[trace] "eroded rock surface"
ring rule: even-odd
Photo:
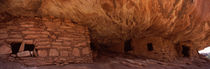
[[[206,0],[154,0],[97,0],[1,0],[0,3],[1,13],[7,13],[14,16],[53,16],[63,18],[67,18],[76,24],[80,24],[88,27],[91,33],[91,37],[92,41],[100,43],[107,45],[110,43],[115,43],[114,39],[118,41],[116,43],[124,42],[124,40],[135,39],[146,39],[150,37],[157,37],[170,42],[172,45],[176,45],[183,44],[188,45],[194,49],[197,50],[201,49],[209,45],[210,37],[209,38],[210,32],[209,26],[210,24],[210,1]],[[113,45],[108,45],[111,46]]]

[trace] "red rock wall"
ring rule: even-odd
[[[66,60],[65,62],[83,63],[87,63],[92,62],[92,56],[90,48],[90,41],[89,32],[87,28],[82,26],[76,25],[67,20],[55,18],[49,18],[45,17],[41,18],[35,17],[37,18],[33,18],[21,17],[23,18],[18,18],[13,20],[6,23],[0,23],[0,41],[8,43],[8,44],[14,42],[21,42],[24,44],[33,44],[35,45],[35,49],[37,49],[38,55],[37,57],[48,58],[56,59],[61,58],[65,59]],[[50,60],[51,62],[55,62],[54,60]]]

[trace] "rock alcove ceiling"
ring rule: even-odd
[[[90,32],[91,40],[94,44],[99,45],[113,46],[112,44],[116,43],[120,43],[128,40],[145,39],[145,41],[155,40],[162,40],[168,42],[173,45],[178,45],[182,44],[189,45],[197,51],[206,47],[210,45],[210,14],[210,1],[208,0],[149,0],[0,0],[1,23],[11,20],[18,17],[43,17],[47,16],[67,19],[72,21],[73,23],[88,27]]]

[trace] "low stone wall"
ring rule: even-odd
[[[40,18],[37,17],[33,18],[21,17],[23,18],[18,18],[9,22],[5,23],[0,23],[0,42],[9,44],[13,42],[20,42],[23,44],[21,45],[28,44],[33,44],[35,45],[35,49],[37,53],[37,57],[46,58],[46,59],[50,57],[52,59],[56,59],[61,58],[65,60],[65,62],[78,63],[91,63],[92,61],[92,56],[90,48],[90,41],[89,32],[87,28],[82,26],[76,25],[72,23],[68,20],[55,18],[50,18],[46,17]],[[56,62],[54,61],[50,60],[53,62]]]
[[[131,43],[131,45],[133,48],[133,49],[130,53],[138,56],[142,56],[148,58],[150,58],[163,61],[172,61],[177,59],[178,58],[182,58],[184,57],[189,58],[193,57],[194,58],[198,57],[198,52],[195,47],[197,47],[192,45],[194,44],[186,43],[182,43],[184,42],[176,44],[169,40],[159,37],[145,37],[147,38],[137,39],[133,39]]]
[[[177,59],[178,58],[182,58],[184,57],[189,58],[193,57],[194,58],[198,57],[198,50],[195,50],[198,48],[194,48],[197,46],[193,46],[193,44],[189,42],[187,42],[173,43],[172,41],[165,39],[161,37],[144,37],[146,38],[130,39],[132,40],[122,41],[111,41],[114,43],[111,43],[107,44],[107,48],[109,52],[110,51],[120,53],[124,53],[132,55],[139,56],[147,58],[159,60],[164,61],[172,61]]]
[[[173,43],[168,40],[164,40],[163,38],[159,37],[147,37],[149,38],[137,39],[133,39],[131,43],[131,44],[133,48],[132,52],[130,53],[132,54],[145,57],[148,58],[150,58],[160,60],[167,61],[176,59],[178,56],[177,52]]]

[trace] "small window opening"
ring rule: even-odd
[[[188,46],[184,46],[183,44],[182,49],[183,58],[184,57],[189,57],[190,55],[189,54],[190,48]]]
[[[126,52],[133,50],[132,46],[131,45],[131,40],[126,40],[124,43],[124,52],[128,53]]]
[[[148,51],[153,51],[153,44],[152,43],[148,43],[147,46]]]
[[[20,42],[14,42],[9,45],[11,45],[12,53],[13,54],[17,54],[22,43]]]
[[[33,51],[35,47],[35,45],[31,44],[25,44],[24,49],[24,51]]]
[[[24,51],[30,51],[31,57],[33,57],[37,56],[37,52],[36,54],[37,50],[36,48],[34,51],[35,45],[33,44],[25,44],[24,49]]]

